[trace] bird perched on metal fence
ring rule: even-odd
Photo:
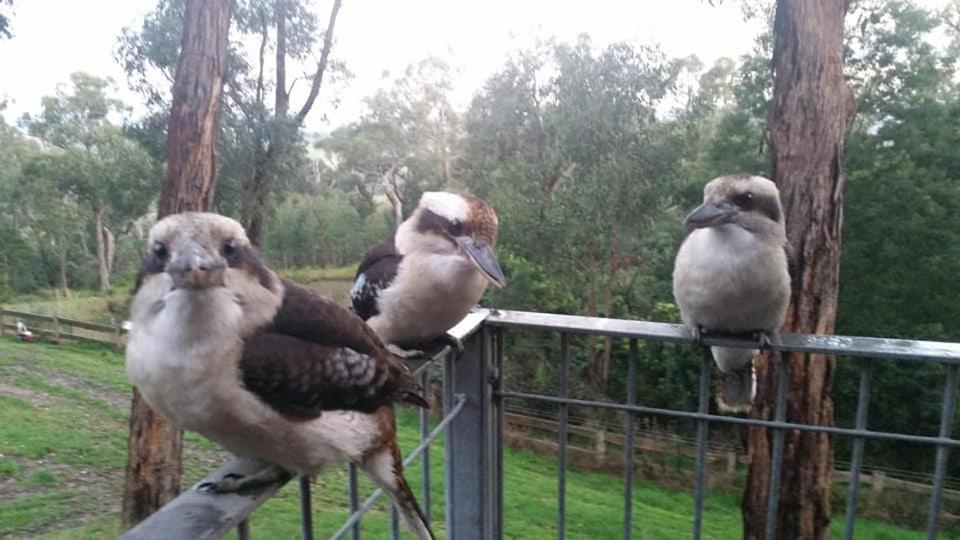
[[[504,275],[493,253],[499,223],[493,209],[482,200],[468,195],[444,192],[428,192],[423,194],[418,206],[391,238],[371,248],[360,263],[351,293],[351,308],[364,319],[386,344],[399,347],[422,347],[439,338],[463,349],[458,339],[447,334],[448,330],[465,317],[481,298],[489,281],[501,287],[505,284]],[[397,483],[404,485],[401,457],[394,443],[379,452],[381,462],[397,471]],[[393,407],[387,404],[376,413],[386,431],[392,436],[395,424]],[[409,525],[420,519],[427,532],[429,527],[417,505],[416,513],[400,511]],[[419,350],[401,351],[396,352],[410,356],[419,354]]]
[[[410,217],[399,226],[394,236],[370,249],[360,263],[351,293],[351,308],[371,326],[384,342],[401,347],[416,347],[441,337],[460,347],[459,342],[448,337],[446,332],[464,317],[483,295],[489,282],[501,287],[505,286],[505,277],[493,252],[500,223],[493,209],[481,199],[465,194],[445,192],[425,192]]]
[[[783,323],[790,298],[790,281],[784,217],[776,185],[767,178],[747,175],[717,177],[706,185],[702,204],[685,217],[685,225],[692,230],[683,243],[676,257],[673,278],[673,292],[684,323],[699,341],[701,332],[746,333],[755,332],[762,346],[769,343],[768,334],[776,333]],[[755,350],[712,346],[713,357],[721,373],[717,403],[724,410],[741,411],[750,409],[755,393],[756,382],[752,361]]]
[[[200,433],[238,455],[270,462],[273,466],[251,477],[225,477],[206,486],[211,491],[227,492],[296,475],[311,475],[329,461],[347,461],[358,464],[409,513],[419,511],[408,487],[386,456],[396,452],[390,406],[389,427],[384,428],[384,406],[400,400],[424,407],[428,406],[404,361],[390,354],[378,337],[358,316],[329,299],[278,277],[262,261],[240,225],[232,219],[209,213],[184,213],[165,217],[150,230],[150,250],[142,265],[131,310],[131,326],[126,353],[127,373],[148,404],[180,427]],[[430,538],[429,532],[414,524],[414,531],[422,538]]]

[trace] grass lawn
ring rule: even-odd
[[[81,345],[21,344],[8,336],[0,339],[0,537],[35,537],[64,539],[116,537],[119,532],[118,517],[125,459],[129,391],[120,354],[105,347]],[[505,515],[506,537],[544,539],[556,537],[556,462],[530,452],[505,449]],[[569,538],[620,538],[622,523],[622,479],[604,473],[582,473],[570,470],[567,475],[567,532]],[[690,536],[693,500],[690,492],[665,490],[637,478],[634,496],[634,538],[671,539]],[[346,469],[336,465],[317,477],[313,492],[317,537],[327,537],[346,519]],[[287,486],[252,516],[253,535],[262,538],[299,538],[299,523],[296,483]],[[742,538],[738,494],[709,492],[704,513],[704,538]],[[185,487],[192,484],[229,457],[212,444],[195,435],[188,435],[185,444]],[[443,441],[432,448],[433,525],[439,537],[446,537],[443,527]],[[860,519],[856,537],[875,539],[920,538],[919,532]],[[389,507],[384,502],[367,514],[362,528],[367,538],[386,538],[389,525]],[[400,416],[401,447],[411,449],[418,439],[414,412],[404,409]],[[419,494],[420,465],[408,470],[408,479]],[[842,518],[838,516],[832,528],[838,538],[842,533]],[[364,478],[364,495],[373,490]]]

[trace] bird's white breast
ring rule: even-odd
[[[171,290],[162,276],[157,276],[138,293],[131,310],[133,323],[126,353],[128,377],[139,388],[148,405],[173,421],[178,427],[198,432],[239,456],[263,459],[298,474],[312,473],[325,463],[336,460],[359,460],[380,437],[380,428],[374,416],[351,412],[330,411],[311,421],[292,421],[279,414],[242,386],[238,365],[243,345],[239,332],[245,323],[241,307],[234,295],[222,287],[198,294]]]
[[[132,383],[139,388],[148,404],[184,428],[201,431],[219,412],[217,404],[231,387],[240,387],[236,363],[243,347],[238,331],[243,312],[225,288],[197,293],[174,290],[133,306],[134,321],[126,351],[127,371]]]
[[[694,230],[686,239],[678,253],[674,276],[674,290],[685,324],[719,331],[740,332],[762,329],[774,330],[781,324],[789,298],[789,277],[786,258],[782,242],[767,241],[735,224]]]
[[[447,253],[412,254],[405,256],[401,262],[394,282],[382,293],[378,305],[380,314],[367,321],[383,340],[396,343],[415,342],[432,339],[442,334],[461,320],[480,299],[485,291],[487,283],[483,276],[469,260],[460,253]]]

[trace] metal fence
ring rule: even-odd
[[[818,432],[853,438],[843,538],[853,538],[865,439],[875,439],[927,444],[936,450],[927,526],[928,539],[937,535],[948,454],[960,441],[950,437],[955,413],[960,344],[857,337],[785,334],[773,339],[772,349],[862,358],[856,420],[853,428],[799,424],[786,421],[786,393],[789,371],[776,364],[777,381],[774,420],[762,420],[709,414],[712,360],[706,353],[701,361],[697,411],[674,410],[638,405],[636,391],[638,340],[693,345],[688,332],[680,325],[511,311],[482,311],[469,315],[452,332],[464,339],[465,350],[458,355],[445,348],[434,359],[443,366],[443,419],[430,431],[425,411],[420,414],[420,445],[406,455],[405,464],[422,459],[421,500],[429,520],[431,504],[429,446],[439,435],[444,434],[445,460],[445,527],[448,537],[460,540],[503,538],[510,525],[503,522],[503,441],[505,403],[514,399],[555,405],[559,409],[557,538],[565,538],[568,409],[572,406],[605,409],[627,415],[624,451],[623,538],[631,539],[633,519],[645,519],[633,514],[634,417],[643,414],[691,420],[697,424],[692,536],[700,539],[703,517],[706,451],[710,424],[735,424],[773,429],[766,538],[774,539],[785,430]],[[896,359],[947,365],[940,428],[936,436],[868,430],[867,418],[874,361]],[[123,538],[218,538],[236,526],[241,539],[249,537],[248,516],[281,486],[273,485],[242,494],[205,494],[192,488],[126,534]],[[569,397],[570,337],[574,333],[629,340],[627,397],[624,403],[592,401]],[[535,394],[508,389],[504,383],[504,334],[513,330],[558,333],[560,337],[558,395]],[[350,470],[350,516],[332,538],[359,537],[358,522],[380,494],[376,492],[360,505],[355,470]],[[304,538],[313,538],[308,481],[301,480],[301,519]],[[732,336],[705,336],[702,344],[752,348],[756,344]],[[229,472],[250,473],[257,465],[238,460],[221,467],[212,477],[216,479]],[[392,532],[396,539],[399,526],[394,512]],[[417,371],[426,383],[426,365]]]

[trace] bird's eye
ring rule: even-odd
[[[459,236],[463,234],[463,223],[459,220],[452,220],[449,225],[448,229],[451,235],[455,236]]]
[[[754,195],[750,192],[746,192],[736,196],[734,200],[737,205],[743,207],[747,207],[752,201]]]
[[[161,242],[158,241],[154,243],[152,250],[155,257],[161,261],[166,260],[169,254],[166,246]]]
[[[229,239],[224,242],[222,248],[222,252],[224,256],[230,258],[234,257],[237,253],[237,249],[235,243],[233,239]]]

